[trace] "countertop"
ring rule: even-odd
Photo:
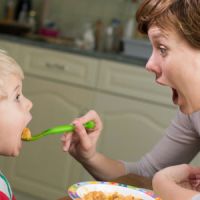
[[[7,34],[0,34],[0,40],[4,40],[6,41],[18,43],[26,45],[30,45],[42,48],[50,49],[65,52],[91,57],[99,59],[104,59],[119,62],[130,64],[134,64],[138,66],[144,67],[148,59],[136,57],[131,56],[127,56],[122,53],[110,53],[98,52],[90,50],[85,50],[74,47],[70,45],[62,44],[58,44],[51,42],[46,41],[48,40],[36,39],[20,36],[15,36]]]

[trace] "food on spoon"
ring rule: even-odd
[[[83,198],[83,200],[143,200],[140,198],[138,198],[131,195],[126,195],[128,196],[122,195],[116,192],[111,194],[106,194],[101,191],[92,191],[94,192],[90,192],[86,194]]]
[[[27,140],[31,139],[32,135],[31,137],[31,132],[29,128],[24,128],[23,132],[22,133],[21,137],[23,140]]]

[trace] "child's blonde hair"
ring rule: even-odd
[[[7,55],[5,51],[1,50],[0,51],[0,99],[8,96],[5,90],[5,81],[8,77],[10,75],[15,75],[22,79],[24,78],[24,76],[23,72],[21,68],[14,59]]]

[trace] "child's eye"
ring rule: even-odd
[[[20,94],[17,94],[16,97],[16,101],[19,101],[20,99]]]

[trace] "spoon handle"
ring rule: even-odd
[[[54,134],[60,134],[66,132],[66,133],[68,132],[69,133],[74,131],[75,130],[75,126],[70,124],[71,125],[63,125],[57,126],[53,128],[48,129],[36,135],[34,135],[27,141],[34,141],[39,139],[47,135]],[[95,122],[93,121],[89,121],[85,123],[84,126],[85,128],[90,129],[94,128],[95,126]]]

